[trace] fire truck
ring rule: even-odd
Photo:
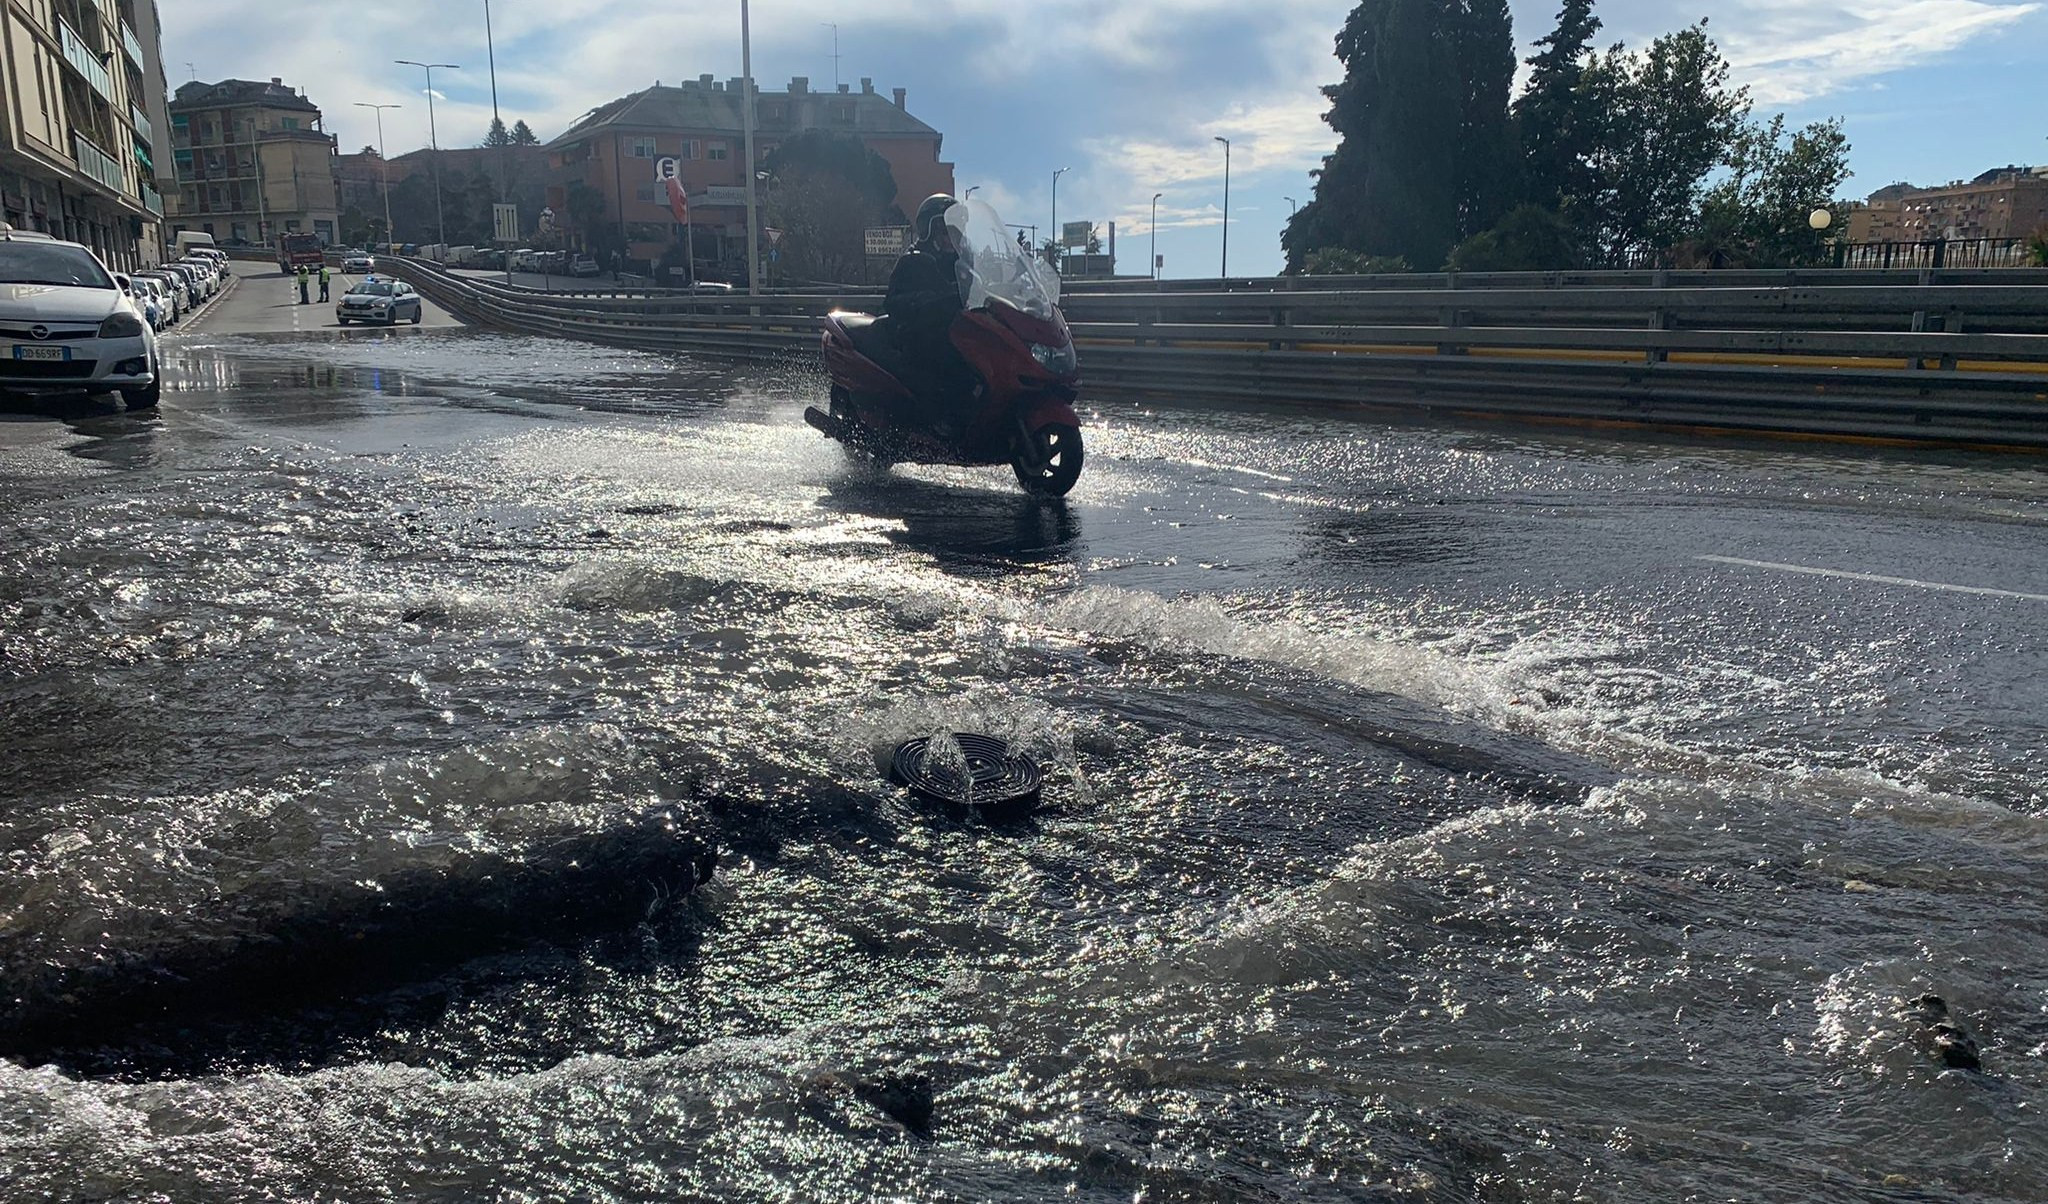
[[[280,236],[277,245],[277,258],[280,269],[286,275],[294,274],[302,264],[312,270],[319,268],[324,261],[324,249],[315,234],[291,231]]]

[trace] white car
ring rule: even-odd
[[[357,253],[345,257],[343,263],[343,272],[353,274],[369,274],[375,271],[375,259],[369,254]]]
[[[103,263],[84,245],[44,238],[15,238],[11,230],[0,224],[0,390],[41,393],[118,391],[131,409],[148,409],[158,405],[161,385],[155,333]]]
[[[356,321],[392,325],[405,318],[415,325],[421,322],[423,314],[423,300],[406,282],[373,276],[353,286],[336,305],[337,322],[344,326]]]

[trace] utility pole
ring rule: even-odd
[[[1057,188],[1060,177],[1073,169],[1069,167],[1058,169],[1053,173],[1051,193],[1052,205],[1052,223],[1050,228],[1052,237],[1056,243],[1060,240],[1060,230],[1057,220]],[[1052,265],[1056,272],[1060,265],[1055,261]],[[1056,254],[1055,260],[1061,257]]]
[[[499,204],[509,203],[509,171],[507,161],[510,148],[509,131],[505,131],[499,111],[495,74],[494,40],[492,34],[490,11],[490,0],[484,0],[484,13],[486,24],[487,48],[493,111],[493,129],[502,132],[507,141],[498,148],[497,156],[500,172]],[[512,267],[509,248],[504,248],[506,281],[508,288],[512,283]]]
[[[1224,185],[1222,258],[1222,278],[1228,279],[1228,244],[1229,222],[1231,144],[1229,139],[1219,136],[1214,140],[1223,144],[1226,152],[1226,169]]]
[[[1151,275],[1156,283],[1159,278],[1159,261],[1157,251],[1157,210],[1159,200],[1163,197],[1163,193],[1157,193],[1152,197],[1151,208],[1151,219],[1150,224],[1152,248],[1152,268]]]
[[[433,101],[434,97],[431,80],[431,73],[434,68],[460,69],[460,65],[441,63],[425,63],[408,60],[393,60],[398,64],[422,67],[426,73],[426,90],[430,119],[430,150],[433,163],[437,214],[437,238],[445,253],[446,242],[444,205]]]
[[[253,116],[248,121],[252,154],[252,163],[256,180],[256,191],[259,215],[259,242],[268,245],[269,239],[267,228],[267,205],[264,186],[262,165],[256,120]]]
[[[840,79],[840,64],[842,56],[839,52],[839,25],[831,23],[820,23],[825,27],[831,28],[834,34],[832,60],[834,64],[834,90],[836,94]]]
[[[747,231],[747,274],[750,295],[759,296],[761,289],[759,275],[759,233],[757,167],[755,139],[755,92],[751,75],[751,43],[749,5],[747,0],[741,0],[742,44],[743,53],[742,108],[744,151],[746,158],[744,173],[747,201],[748,226]]]
[[[387,246],[396,241],[394,232],[392,228],[388,166],[381,120],[383,110],[404,107],[398,104],[372,104],[364,102],[354,102],[357,107],[368,107],[376,111],[378,135],[378,147],[383,188],[383,207],[386,220],[385,239]]]

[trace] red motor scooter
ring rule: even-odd
[[[1079,481],[1084,455],[1079,419],[1073,407],[1080,381],[1073,339],[1058,306],[1058,277],[1008,238],[1007,228],[985,203],[958,205],[963,220],[954,227],[962,249],[964,309],[951,328],[952,343],[982,382],[976,396],[958,400],[962,420],[958,433],[948,438],[914,422],[918,407],[910,389],[883,365],[895,356],[884,318],[837,311],[826,317],[822,344],[831,382],[830,410],[806,408],[807,423],[873,461],[970,466],[1011,465],[1020,484],[1034,496],[1063,498]]]

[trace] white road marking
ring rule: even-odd
[[[1713,563],[1797,574],[1983,596],[2042,602],[2048,602],[2048,595],[1920,580],[1907,578],[1709,555],[1696,558]]]

